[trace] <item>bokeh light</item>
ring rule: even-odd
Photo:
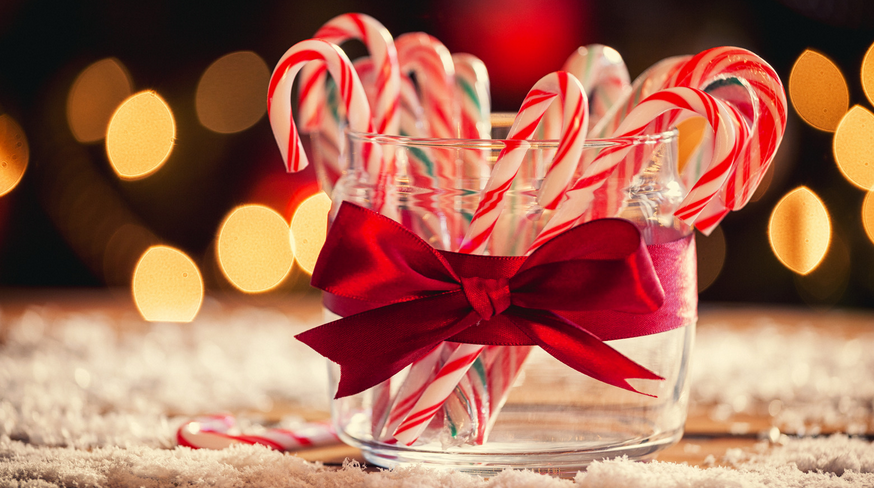
[[[696,153],[696,149],[700,146],[704,135],[704,130],[707,126],[707,122],[705,118],[701,117],[693,117],[683,121],[677,125],[678,135],[678,172],[682,173],[683,170],[690,158]]]
[[[850,109],[840,122],[834,136],[833,147],[835,160],[842,174],[853,184],[865,190],[870,190],[874,184],[874,134],[874,114],[865,108],[857,105]]]
[[[838,302],[846,290],[849,282],[850,267],[851,261],[849,248],[836,231],[832,237],[827,253],[819,266],[806,275],[795,275],[795,281],[796,289],[803,300],[812,306],[831,306]]]
[[[708,237],[699,232],[696,232],[697,271],[698,287],[699,293],[707,289],[718,277],[723,267],[726,257],[726,241],[721,226],[717,226]]]
[[[29,147],[24,132],[18,123],[8,114],[2,114],[0,118],[0,196],[7,194],[18,185],[23,176],[29,161]]]
[[[326,237],[328,216],[331,206],[331,200],[324,192],[320,192],[303,201],[294,213],[291,223],[290,239],[295,258],[302,269],[311,275]]]
[[[195,318],[203,301],[204,285],[199,269],[189,257],[179,250],[166,246],[153,246],[146,251],[137,263],[132,282],[132,291],[136,306],[145,320],[153,322],[190,322]]]
[[[67,100],[67,119],[71,132],[79,142],[87,143],[102,140],[106,135],[108,125],[114,111],[132,92],[132,82],[126,69],[116,58],[106,58],[90,65],[77,76],[70,90]]]
[[[863,60],[860,72],[863,90],[870,103],[874,104],[874,44],[872,44],[867,51],[863,59]]]
[[[864,198],[861,213],[864,229],[870,241],[874,242],[874,192],[868,192]]]
[[[217,245],[217,257],[220,268],[227,279],[236,287],[242,291],[250,293],[264,292],[275,287],[285,279],[291,269],[294,259],[289,238],[289,226],[281,215],[267,207],[259,205],[246,205],[234,209],[226,218],[220,228]]]
[[[240,51],[223,56],[211,64],[201,77],[196,90],[196,111],[201,124],[213,131],[220,133],[232,133],[244,130],[255,124],[266,112],[267,89],[270,72],[266,62],[252,51]]]
[[[113,114],[107,131],[106,142],[107,153],[111,164],[117,175],[124,179],[140,179],[153,173],[161,167],[170,155],[176,136],[175,120],[169,106],[157,93],[150,91],[142,91],[128,98]]]
[[[837,128],[839,122],[846,112],[849,105],[849,90],[845,79],[839,68],[829,59],[821,54],[811,50],[806,50],[798,57],[789,75],[788,91],[793,106],[800,117],[811,126],[820,130],[831,132]]]
[[[831,222],[824,204],[812,191],[805,187],[800,187],[786,194],[775,206],[770,219],[768,231],[771,247],[778,259],[790,270],[803,275],[809,273],[819,265],[828,250],[831,237]]]

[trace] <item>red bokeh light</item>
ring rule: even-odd
[[[445,14],[438,36],[452,52],[468,52],[481,58],[489,70],[494,110],[515,111],[530,88],[539,79],[550,72],[560,69],[566,59],[577,47],[596,41],[597,36],[593,28],[592,15],[587,1],[571,0],[543,0],[536,2],[521,0],[447,0],[441,9]]]

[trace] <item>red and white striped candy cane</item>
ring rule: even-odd
[[[268,115],[274,135],[289,172],[296,172],[306,167],[308,163],[297,129],[293,121],[290,99],[295,77],[303,66],[313,60],[323,60],[332,76],[337,82],[350,128],[360,132],[372,132],[374,128],[371,116],[371,111],[362,85],[348,58],[340,48],[330,42],[318,39],[311,39],[299,42],[290,48],[280,59],[272,73],[268,88]],[[381,157],[377,155],[369,160],[371,174],[380,174]]]
[[[474,55],[466,53],[456,53],[451,56],[455,67],[455,96],[460,109],[458,125],[458,137],[465,139],[479,139],[483,140],[491,138],[491,115],[490,84],[488,72],[484,63]],[[460,178],[476,180],[488,178],[490,170],[488,161],[489,149],[483,149],[479,150],[471,148],[461,151],[461,159]],[[459,210],[467,222],[472,216],[469,211],[462,206]]]
[[[613,48],[599,44],[585,45],[574,51],[565,62],[562,69],[576,76],[586,90],[589,102],[589,129],[596,125],[617,101],[624,99],[631,89],[630,77],[626,66],[620,54]]]
[[[377,440],[386,442],[393,438],[392,434],[412,409],[440,367],[442,353],[446,351],[448,347],[457,347],[455,344],[446,343],[435,347],[434,349],[411,365],[406,377],[392,400],[392,404],[382,426],[378,429]]]
[[[629,91],[612,105],[608,112],[591,128],[590,135],[594,138],[608,138],[615,133],[619,126],[630,111],[634,109],[641,101],[653,93],[666,87],[667,82],[672,78],[674,74],[691,56],[686,55],[666,58],[656,63],[639,75],[633,82]]]
[[[677,87],[659,91],[649,96],[630,112],[618,129],[617,137],[631,137],[642,134],[651,123],[667,112],[671,117],[678,109],[707,118],[714,135],[713,142],[714,146],[712,160],[705,174],[691,190],[675,213],[680,219],[691,220],[703,209],[702,203],[712,199],[730,172],[744,142],[745,134],[738,131],[738,122],[735,113],[726,105],[703,91],[685,87]],[[582,176],[568,191],[565,199],[530,247],[535,249],[556,235],[574,226],[593,201],[595,192],[616,169],[634,147],[628,144],[618,144],[603,150],[584,171]]]
[[[393,435],[397,442],[408,446],[414,444],[433,417],[441,408],[472,364],[477,358],[483,346],[471,344],[460,344],[452,353],[440,369],[422,391],[413,407],[394,431]]]
[[[401,74],[414,76],[424,114],[423,123],[426,137],[443,138],[453,138],[457,136],[456,130],[457,108],[454,95],[455,85],[455,70],[451,54],[447,48],[436,38],[423,32],[414,32],[401,35],[395,41],[398,52]],[[435,148],[419,152],[428,160],[415,163],[431,171],[429,175],[433,182],[428,186],[436,188],[457,188],[457,172],[455,152],[449,149]],[[461,218],[449,193],[441,192],[436,199],[439,218],[445,222],[450,242],[460,240],[463,227]]]
[[[490,121],[491,111],[489,77],[487,69],[483,61],[471,54],[465,53],[456,53],[451,56],[454,65],[456,89],[455,97],[459,101],[460,111],[458,130],[458,137],[469,139],[489,139],[491,135],[491,126]]]
[[[499,155],[467,234],[460,253],[481,253],[502,209],[502,199],[516,174],[527,149],[524,140],[531,138],[546,109],[553,100],[559,98],[564,104],[564,130],[552,167],[572,174],[574,164],[580,159],[585,141],[588,108],[585,94],[578,80],[567,72],[555,72],[547,75],[537,82],[525,98],[508,135],[508,145]],[[394,432],[395,437],[401,444],[410,445],[416,441],[433,416],[452,393],[458,383],[478,357],[484,346],[473,344],[461,344],[453,353],[425,390],[410,413]]]
[[[325,40],[338,45],[353,39],[361,40],[368,50],[376,73],[374,84],[376,95],[372,105],[375,131],[384,134],[397,134],[399,125],[399,112],[400,74],[396,48],[391,34],[380,22],[368,15],[359,13],[346,13],[333,18],[324,24],[313,37]],[[303,68],[300,74],[299,107],[299,117],[302,131],[320,130],[319,121],[324,117],[325,103],[324,85],[326,72],[324,65],[320,63],[313,63]]]
[[[749,124],[750,137],[736,168],[729,177],[722,193],[726,208],[737,211],[748,202],[767,170],[783,137],[786,123],[787,104],[783,85],[775,70],[757,55],[745,49],[734,47],[717,47],[702,52],[692,58],[673,76],[672,84],[678,86],[689,86],[706,90],[715,82],[731,78],[743,80],[752,91],[748,99],[726,100],[744,114]],[[743,106],[751,101],[750,108]]]
[[[430,137],[445,138],[452,138],[456,136],[455,127],[454,81],[455,71],[451,53],[439,40],[423,32],[401,34],[395,41],[401,73],[415,73],[426,118],[427,132]]]
[[[261,429],[254,434],[229,433],[235,429],[235,418],[229,415],[215,415],[200,417],[185,423],[177,430],[177,445],[198,449],[222,449],[235,444],[260,444],[275,450],[286,452],[314,447],[338,444],[340,440],[329,421],[304,423],[293,429],[274,428],[268,429]]]
[[[528,93],[510,129],[507,145],[498,156],[466,235],[460,251],[466,253],[482,253],[503,208],[503,197],[511,185],[528,147],[523,141],[532,137],[548,106],[558,97],[562,102],[563,112],[563,128],[559,145],[547,176],[538,196],[543,207],[549,208],[559,199],[574,171],[583,151],[587,129],[588,106],[586,96],[580,83],[574,76],[564,72],[553,72],[540,79]]]

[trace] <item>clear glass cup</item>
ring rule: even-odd
[[[634,387],[654,396],[646,396],[605,384],[568,367],[536,346],[499,346],[490,361],[525,361],[498,379],[507,385],[489,392],[488,408],[476,402],[477,388],[460,384],[417,442],[409,447],[394,443],[387,432],[385,396],[397,395],[407,376],[409,367],[391,378],[391,386],[381,390],[376,387],[361,393],[332,401],[332,417],[342,441],[361,449],[368,462],[390,468],[414,462],[489,476],[509,467],[571,477],[592,461],[625,455],[632,459],[647,459],[681,439],[687,412],[690,350],[693,344],[695,321],[670,331],[607,342],[611,347],[664,378],[664,381],[629,380]],[[512,116],[493,117],[493,140],[416,139],[370,134],[348,133],[345,151],[348,166],[333,188],[334,213],[344,200],[381,212],[401,223],[438,249],[457,251],[492,166],[500,153]],[[692,234],[692,229],[672,216],[685,192],[677,172],[677,132],[673,131],[655,135],[608,141],[587,141],[584,157],[592,158],[604,148],[616,144],[630,145],[646,158],[643,172],[615,192],[622,204],[617,216],[630,220],[641,230],[647,245],[665,243]],[[546,166],[557,148],[557,141],[533,141],[519,172],[505,198],[506,204],[486,252],[495,255],[522,255],[551,214],[537,205],[536,197]],[[384,157],[395,158],[395,171],[381,184],[373,184],[364,163],[376,145]],[[427,162],[448,162],[454,170],[449,176],[430,178],[421,174]],[[482,374],[490,382],[484,355],[482,364],[475,363],[467,375]],[[340,368],[329,362],[332,391],[336,391]],[[326,320],[339,318],[326,309]]]

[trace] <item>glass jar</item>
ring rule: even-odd
[[[412,386],[422,386],[406,368],[382,385],[351,396],[332,400],[332,417],[342,441],[361,449],[368,462],[388,468],[415,462],[489,476],[510,467],[570,477],[592,461],[626,455],[632,459],[647,459],[681,439],[687,410],[690,349],[693,343],[696,314],[692,309],[681,326],[646,335],[606,341],[609,346],[665,379],[628,381],[643,394],[611,386],[572,369],[536,346],[487,346],[414,444],[407,446],[397,442],[391,435],[398,422],[392,416]],[[438,250],[457,251],[493,164],[507,143],[500,138],[506,135],[512,116],[493,117],[494,140],[413,139],[404,137],[350,133],[345,148],[349,166],[333,187],[333,216],[344,200],[380,212],[405,226]],[[629,181],[622,181],[617,172],[607,183],[620,203],[614,215],[634,222],[649,247],[689,238],[693,229],[672,216],[686,192],[677,173],[677,132],[673,131],[650,136],[587,142],[583,158],[593,159],[602,149],[617,144],[629,146],[628,154],[644,159],[641,172]],[[494,255],[523,255],[552,212],[539,207],[535,198],[548,163],[556,150],[558,141],[532,141],[519,171],[504,199],[505,205],[485,252]],[[366,170],[366,160],[375,149],[394,162],[393,172],[377,184]],[[332,391],[336,391],[340,370],[329,361]],[[457,344],[443,343],[437,361],[444,361]],[[446,174],[430,176],[427,169],[443,164]],[[326,310],[327,320],[340,318]]]

